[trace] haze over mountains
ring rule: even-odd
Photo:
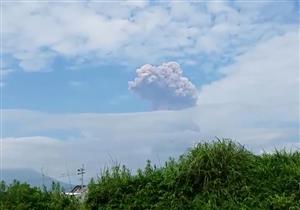
[[[36,171],[28,168],[16,168],[12,169],[2,169],[3,180],[8,184],[12,183],[15,179],[21,182],[25,182],[33,186],[41,187],[44,185],[48,188],[46,189],[51,189],[52,182],[59,182],[59,184],[63,187],[65,191],[69,191],[74,185],[60,181],[56,179],[46,175],[43,176],[42,173]]]

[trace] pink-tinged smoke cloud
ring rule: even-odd
[[[142,98],[150,101],[153,105],[153,109],[158,110],[174,110],[186,108],[191,107],[196,105],[198,96],[197,90],[195,86],[190,82],[188,78],[183,77],[181,68],[179,64],[175,62],[162,63],[164,64],[159,66],[155,66],[148,64],[146,64],[136,70],[137,76],[133,81],[129,81],[129,89],[138,95]]]

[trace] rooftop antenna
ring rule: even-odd
[[[81,181],[81,189],[83,189],[83,180],[84,182],[83,176],[85,173],[84,163],[83,165],[82,163],[82,167],[78,169],[77,170],[77,175],[81,175],[80,179]]]

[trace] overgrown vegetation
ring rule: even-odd
[[[63,210],[63,209],[67,210],[71,210],[80,209],[81,205],[78,200],[73,197],[68,196],[63,193],[61,188],[57,183],[53,183],[51,190],[47,191],[46,188],[42,189],[36,187],[32,187],[25,183],[21,183],[16,181],[11,184],[7,185],[3,182],[0,183],[0,209],[3,210]]]
[[[97,181],[90,181],[88,193],[83,204],[74,198],[65,196],[57,186],[51,191],[41,190],[37,188],[32,188],[27,185],[16,182],[9,186],[1,184],[0,195],[1,209],[87,209],[95,210],[124,209],[154,209],[161,210],[170,209],[175,210],[198,209],[202,210],[225,209],[231,210],[240,209],[259,210],[266,209],[271,210],[300,209],[300,152],[294,152],[278,151],[271,154],[254,155],[243,147],[228,140],[224,140],[211,143],[200,144],[190,150],[177,160],[173,159],[168,160],[163,167],[157,167],[148,161],[145,168],[133,174],[124,166],[117,166],[104,171]]]
[[[196,209],[210,210],[215,209],[247,209],[251,210],[258,209],[282,210],[289,209],[300,209],[300,152],[290,152],[290,153],[283,151],[270,154],[255,155],[248,151],[242,146],[227,140],[211,143],[199,144],[177,160],[171,159],[165,163],[165,166],[158,168],[154,165],[148,162],[144,170],[140,170],[133,176],[127,168],[117,166],[104,172],[97,182],[92,181],[89,186],[89,191],[86,203],[87,209],[171,209],[175,210]]]

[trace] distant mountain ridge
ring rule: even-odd
[[[52,182],[57,182],[63,187],[65,191],[69,191],[75,186],[64,182],[59,181],[54,178],[44,175],[44,176],[40,173],[34,170],[26,168],[14,168],[10,169],[6,168],[7,169],[2,169],[1,168],[2,172],[3,179],[7,185],[8,184],[12,183],[15,179],[21,182],[25,182],[33,186],[40,187],[44,185],[48,188],[46,189],[51,189]]]

